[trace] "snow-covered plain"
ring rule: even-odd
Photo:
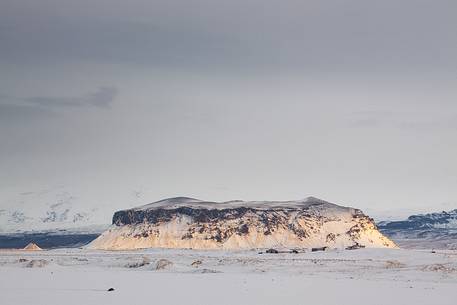
[[[98,304],[184,304],[188,305],[217,304],[372,304],[421,304],[428,305],[455,304],[457,297],[457,251],[445,251],[386,249],[334,250],[320,252],[261,254],[256,251],[205,251],[154,249],[131,251],[98,251],[83,249],[61,249],[46,251],[22,251],[0,250],[0,286],[1,304],[8,305],[50,304]],[[111,287],[116,290],[108,292]]]

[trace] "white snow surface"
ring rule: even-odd
[[[440,305],[454,304],[457,297],[457,251],[446,251],[383,249],[365,249],[350,251],[335,250],[324,252],[317,252],[269,254],[259,254],[255,251],[209,251],[152,249],[137,251],[93,251],[78,249],[62,249],[36,252],[0,250],[0,294],[4,305],[56,304],[79,305],[171,304],[201,305],[210,304],[260,304],[264,305],[293,304],[317,304],[322,305],[339,304]],[[164,268],[157,271],[157,265]],[[115,288],[111,293],[108,288]]]

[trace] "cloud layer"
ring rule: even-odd
[[[236,0],[228,1],[194,0],[1,0],[0,8],[0,196],[63,185],[89,191],[96,202],[122,207],[130,204],[124,195],[138,190],[145,194],[144,203],[170,196],[187,196],[214,200],[247,199],[298,199],[310,195],[363,208],[379,209],[429,207],[443,203],[457,203],[457,134],[457,78],[457,2],[453,0],[283,0]]]
[[[54,96],[14,97],[5,95],[0,95],[0,117],[4,120],[14,120],[41,118],[49,117],[56,114],[55,110],[70,108],[92,107],[101,108],[110,108],[114,100],[118,93],[118,90],[114,87],[100,87],[97,91],[77,97],[70,97],[62,96],[58,97]]]
[[[123,1],[97,0],[93,1],[34,1],[4,1],[0,15],[0,57],[2,61],[18,63],[29,62],[54,63],[86,61],[173,68],[177,69],[248,70],[256,72],[278,70],[320,73],[414,73],[428,71],[451,73],[457,68],[457,39],[454,34],[456,5],[454,1],[444,0],[387,0],[382,2],[369,0],[325,1],[310,0],[285,2],[253,0],[245,1],[237,0],[218,3],[209,0],[177,1],[130,1],[127,7]]]

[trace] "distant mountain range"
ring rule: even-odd
[[[106,226],[100,220],[100,212],[97,208],[85,209],[80,208],[81,198],[76,197],[64,190],[53,191],[29,192],[19,194],[7,202],[9,207],[0,207],[0,233],[34,232],[63,231],[75,231],[79,232],[84,231],[96,231],[101,232]]]
[[[388,236],[395,241],[402,247],[411,248],[434,248],[457,249],[457,208],[455,210],[424,214],[420,214],[409,216],[406,220],[400,221],[383,221],[378,223],[378,229],[384,234]]]

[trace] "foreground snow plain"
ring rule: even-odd
[[[84,249],[60,249],[34,252],[5,250],[0,250],[0,286],[1,304],[10,305],[49,304],[108,305],[127,304],[184,304],[188,305],[217,304],[355,304],[422,304],[426,305],[455,304],[457,297],[457,251],[442,251],[387,249],[331,250],[324,252],[261,254],[256,251],[206,251],[154,249],[131,251],[96,251]],[[106,291],[111,287],[116,290],[110,292]]]

